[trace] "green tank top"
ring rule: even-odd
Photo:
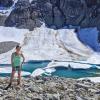
[[[14,53],[13,62],[13,67],[20,66],[21,66],[21,56],[19,55],[15,55]]]

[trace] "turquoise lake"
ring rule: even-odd
[[[100,77],[100,69],[93,68],[85,69],[75,69],[69,68],[71,69],[67,68],[63,67],[64,66],[60,66],[56,68],[55,67],[56,71],[52,73],[52,76],[56,76],[70,78],[75,78],[90,77],[96,77],[94,76],[98,77],[96,76]],[[25,63],[22,68],[23,71],[27,71],[32,73],[35,69],[39,68],[43,68],[47,66],[50,61],[30,61],[26,63]],[[10,74],[0,74],[0,76],[5,76],[3,77],[7,76],[10,76]],[[6,65],[0,64],[0,66],[4,67],[8,65]],[[8,66],[10,66],[9,64]]]

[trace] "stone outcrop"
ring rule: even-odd
[[[55,26],[55,28],[61,28],[65,26],[66,25],[71,25],[85,27],[95,27],[95,26],[99,27],[100,25],[100,20],[99,22],[100,16],[100,1],[98,0],[64,0],[33,0],[31,3],[27,0],[19,0],[16,5],[14,10],[12,12],[8,18],[5,23],[6,26],[15,26],[21,28],[26,28],[33,29],[34,27],[38,27],[42,24],[41,23],[40,21],[44,21],[48,27],[52,27]]]
[[[0,6],[3,7],[8,7],[12,6],[13,2],[13,0],[0,0]]]
[[[20,0],[16,3],[15,8],[11,13],[10,15],[5,22],[5,26],[8,26],[13,27],[14,26],[20,28],[26,28],[31,30],[35,28],[33,27],[37,27],[41,25],[38,25],[41,23],[35,19],[36,20],[32,19],[31,18],[31,12],[30,14],[31,9],[31,5],[28,0]]]
[[[0,54],[5,53],[11,50],[15,47],[17,47],[15,46],[19,44],[16,42],[11,41],[7,41],[5,42],[0,42]]]

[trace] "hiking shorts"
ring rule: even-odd
[[[12,67],[12,71],[21,71],[21,66],[15,66],[17,67]]]

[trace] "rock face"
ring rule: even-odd
[[[3,7],[9,7],[13,4],[13,0],[0,0],[0,6]]]
[[[72,25],[84,27],[92,27],[96,26],[99,27],[100,25],[100,20],[99,22],[100,16],[100,1],[98,0],[33,0],[31,3],[27,0],[19,0],[16,5],[14,10],[12,12],[8,18],[5,23],[6,26],[15,26],[21,28],[27,28],[32,29],[41,25],[41,22],[39,21],[44,21],[48,27],[54,27],[55,25],[55,28],[61,28],[65,26],[66,25]]]
[[[15,46],[19,44],[16,42],[11,41],[7,41],[5,42],[0,42],[0,54],[8,52],[8,51],[13,49],[15,47],[17,47]]]
[[[5,22],[7,18],[7,16],[3,15],[5,16],[0,16],[0,26],[4,26],[5,24]]]
[[[61,78],[57,77],[38,77],[36,78],[23,78],[22,80],[22,84],[21,86],[17,86],[16,80],[13,81],[13,85],[8,90],[4,90],[4,89],[8,84],[9,80],[6,78],[4,78],[0,79],[0,100],[100,100],[100,83],[92,83],[92,82],[88,80],[80,81],[72,79]]]
[[[40,26],[40,22],[38,21],[35,20],[37,19],[33,20],[31,18],[31,12],[30,14],[31,9],[31,5],[28,0],[20,0],[16,3],[15,8],[11,13],[10,15],[5,22],[5,25],[8,26],[13,27],[14,26],[20,28],[26,28],[31,30],[35,27],[36,27]]]

